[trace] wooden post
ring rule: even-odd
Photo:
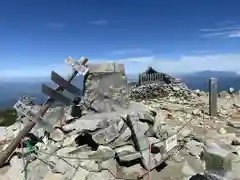
[[[209,112],[210,116],[215,117],[217,116],[217,79],[215,78],[210,78],[209,81]]]
[[[14,151],[18,146],[21,142],[24,137],[30,132],[37,122],[41,121],[41,118],[46,112],[54,101],[55,100],[50,97],[49,97],[42,107],[40,109],[36,116],[27,123],[26,125],[19,133],[16,137],[4,151],[0,153],[0,166],[1,168],[13,153]],[[69,77],[68,82],[70,83],[73,79],[78,73],[76,70],[73,70],[73,72],[71,76]],[[56,91],[62,92],[64,90],[62,87],[58,86],[56,89]],[[85,65],[87,61],[87,60],[85,57],[80,63],[80,64]]]

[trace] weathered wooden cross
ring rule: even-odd
[[[83,92],[78,88],[75,86],[71,84],[71,82],[77,74],[80,74],[84,76],[88,73],[88,68],[86,68],[85,64],[87,63],[88,59],[86,58],[82,58],[80,62],[75,61],[70,58],[66,58],[66,63],[72,66],[73,71],[70,77],[66,80],[53,71],[51,75],[51,80],[56,84],[58,85],[56,89],[54,90],[44,84],[42,86],[42,92],[45,94],[49,96],[49,97],[37,113],[32,113],[30,108],[29,110],[24,104],[19,101],[15,104],[14,108],[19,111],[24,115],[29,118],[29,122],[26,125],[13,140],[7,148],[0,153],[0,167],[2,167],[12,154],[21,142],[24,137],[28,134],[37,123],[38,122],[42,121],[42,117],[47,111],[55,100],[60,101],[66,104],[70,104],[75,100],[70,98],[69,98],[61,94],[64,90],[64,89],[73,94],[76,96],[81,96]]]

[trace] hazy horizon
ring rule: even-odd
[[[50,74],[50,72],[48,76],[34,77],[27,77],[29,76],[21,77],[8,77],[0,78],[0,82],[14,82],[18,83],[37,82],[35,83],[44,82],[51,82]],[[208,72],[217,73],[230,73],[235,75],[239,75],[238,72],[230,71],[213,71],[206,69],[206,70],[191,72],[185,73],[163,72],[161,73],[166,73],[173,76],[178,76],[189,75],[197,73],[204,73]],[[138,77],[138,73],[134,74],[129,74],[129,73],[125,75],[130,78],[134,77],[136,78]],[[62,77],[64,77],[69,74],[62,72],[61,71]],[[146,66],[146,68],[145,71],[147,68]],[[159,72],[161,72],[160,70]]]

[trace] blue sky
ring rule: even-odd
[[[67,70],[64,59],[70,56],[77,59],[84,55],[92,62],[115,61],[125,64],[127,73],[133,74],[143,71],[147,66],[151,65],[157,69],[166,72],[192,72],[206,69],[240,71],[240,19],[240,0],[137,0],[90,0],[86,1],[76,0],[20,0],[0,1],[0,48],[1,58],[0,73],[1,77],[10,77],[14,76],[21,77],[50,76],[51,69],[64,74]]]

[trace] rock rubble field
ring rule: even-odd
[[[235,180],[240,179],[240,103],[240,94],[229,91],[219,93],[218,100],[218,117],[210,117],[208,108],[209,94],[198,90],[190,90],[183,84],[175,82],[170,75],[171,81],[147,84],[139,86],[128,87],[122,69],[114,67],[114,70],[105,69],[106,64],[88,64],[89,72],[85,83],[86,89],[85,95],[79,106],[81,117],[73,117],[70,112],[71,108],[65,105],[49,109],[43,118],[43,122],[39,122],[19,146],[4,167],[0,168],[0,180],[7,180],[116,180],[126,180],[149,179],[156,180],[212,180],[218,179]],[[27,117],[23,117],[10,127],[0,127],[0,149],[4,150],[28,121]],[[25,103],[34,111],[38,110],[40,106],[29,103],[25,98]]]

